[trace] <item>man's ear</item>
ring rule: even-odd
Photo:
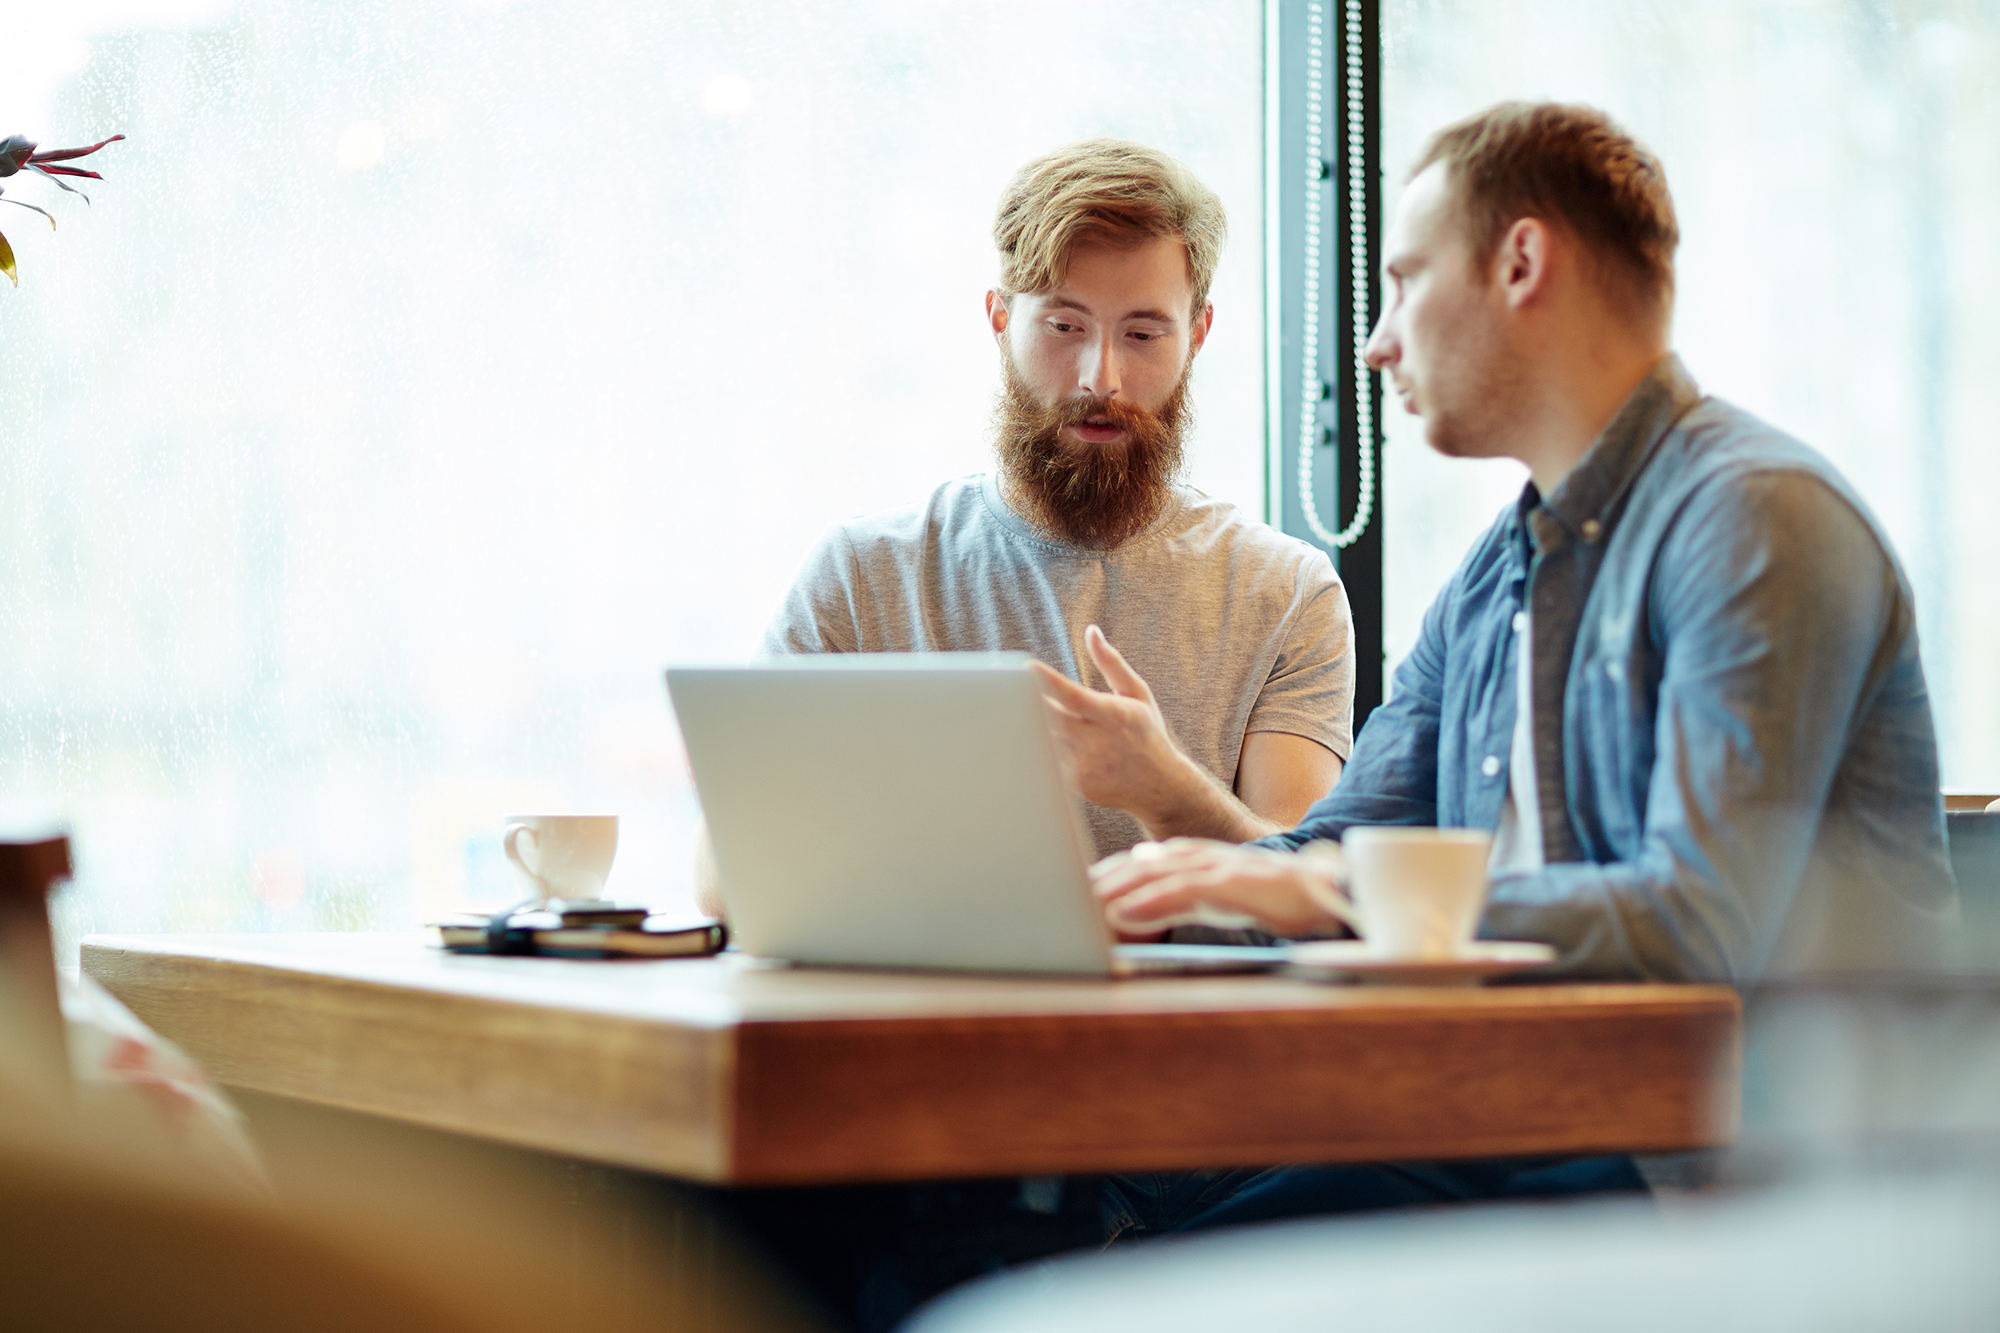
[[[1208,303],[1192,322],[1190,328],[1190,359],[1201,349],[1212,326],[1214,315],[1213,303]]]
[[[1529,304],[1546,291],[1548,285],[1553,237],[1548,225],[1539,218],[1517,219],[1504,233],[1494,255],[1491,271],[1509,306],[1516,308]]]
[[[998,288],[988,290],[985,296],[985,306],[991,328],[996,338],[1004,334],[1009,320],[1009,312],[1005,295]]]

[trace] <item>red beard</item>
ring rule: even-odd
[[[1151,412],[1120,399],[1098,400],[1084,394],[1047,405],[1035,400],[1003,349],[1003,388],[995,409],[996,444],[1009,499],[1021,506],[1031,521],[1076,545],[1105,550],[1115,549],[1150,523],[1165,508],[1183,461],[1184,433],[1190,419],[1187,369],[1162,408]],[[1063,428],[1094,416],[1105,418],[1126,432],[1123,440],[1101,447],[1063,437]]]

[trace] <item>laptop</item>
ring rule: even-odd
[[[1118,945],[1090,891],[1086,872],[1092,850],[1079,799],[1064,773],[1057,736],[1026,654],[935,653],[899,655],[831,654],[779,659],[751,666],[669,668],[667,680],[728,899],[732,939],[744,951],[810,964],[1121,976],[1137,972],[1259,970],[1283,961],[1283,950],[1207,945]]]

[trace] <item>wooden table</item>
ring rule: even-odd
[[[795,969],[734,955],[700,960],[597,962],[448,955],[415,934],[93,936],[83,943],[83,969],[227,1084],[575,1156],[721,1183],[793,1183],[1690,1148],[1727,1142],[1736,1131],[1740,1004],[1730,988],[1652,985],[1501,987],[1470,990],[1335,987],[1276,975],[1107,981]]]

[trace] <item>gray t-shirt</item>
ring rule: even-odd
[[[1285,732],[1320,742],[1345,760],[1351,747],[1353,671],[1350,611],[1343,589],[1325,554],[1191,488],[1176,487],[1173,503],[1144,530],[1111,552],[1070,545],[1029,524],[1006,505],[991,474],[949,480],[924,501],[839,523],[816,545],[763,636],[765,653],[968,651],[1026,651],[1074,679],[1105,688],[1084,647],[1085,626],[1095,622],[1152,688],[1174,737],[1187,754],[1232,789],[1244,736],[1253,731]],[[1100,857],[1130,846],[1145,836],[1137,821],[1123,812],[1088,805],[1088,820]]]

